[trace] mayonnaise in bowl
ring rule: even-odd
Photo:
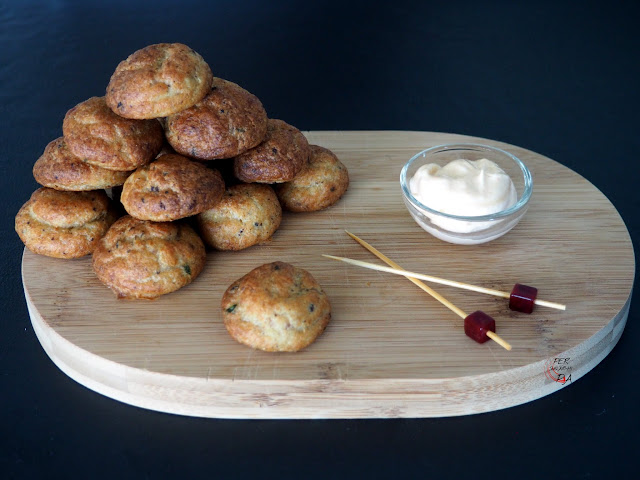
[[[479,216],[492,214],[506,209],[517,203],[517,192],[511,179],[497,164],[485,158],[473,161],[464,159],[453,160],[443,167],[434,163],[421,166],[409,181],[410,190],[414,197],[424,205],[439,212],[460,216]],[[481,230],[487,227],[487,222],[466,222],[439,216],[431,215],[433,223],[453,232],[467,233]]]
[[[413,157],[404,167],[401,176],[401,183],[405,203],[414,219],[424,230],[441,239],[452,243],[467,244],[483,243],[498,238],[515,226],[526,211],[532,188],[531,174],[525,165],[515,156],[494,147],[472,144],[441,145],[424,151]]]

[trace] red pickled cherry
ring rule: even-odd
[[[529,314],[533,311],[535,300],[538,292],[536,288],[516,283],[510,295],[509,305],[510,309]]]
[[[483,343],[491,339],[486,335],[487,331],[496,332],[495,321],[493,318],[481,311],[475,311],[467,316],[464,321],[464,326],[465,334],[474,340],[479,343]]]

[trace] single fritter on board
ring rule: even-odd
[[[222,312],[225,325],[230,335],[237,341],[256,349],[273,352],[295,352],[308,346],[323,332],[331,318],[331,307],[327,296],[311,274],[305,270],[283,262],[273,262],[256,268],[232,284],[225,292],[222,299]]]
[[[59,190],[77,191],[98,190],[110,188],[122,185],[131,173],[127,171],[118,171],[101,168],[86,162],[73,154],[69,149],[63,137],[59,137],[48,144],[40,158],[34,163],[33,172],[35,180],[43,186]]]
[[[195,215],[215,206],[222,197],[225,187],[221,174],[217,170],[208,168],[200,163],[188,159],[180,155],[166,154],[153,162],[140,168],[130,175],[123,187],[121,201],[127,212],[135,218],[154,221],[171,221]]]
[[[104,97],[92,97],[69,110],[65,116],[63,123],[63,134],[70,151],[75,155],[87,162],[103,168],[122,171],[131,171],[151,161],[158,154],[164,142],[163,128],[157,120],[139,120],[124,118],[116,114],[107,106]]]
[[[121,298],[151,299],[175,291],[188,284],[199,275],[204,266],[206,256],[203,242],[191,227],[181,222],[155,222],[139,220],[127,215],[116,221],[102,239],[93,254],[93,268],[98,278]]]
[[[250,183],[254,182],[263,183],[278,183],[290,181],[299,173],[309,158],[309,144],[303,134],[296,128],[281,120],[275,119],[268,119],[267,134],[264,141],[257,146],[236,157],[234,161],[234,172],[237,178],[244,182]]]
[[[204,98],[210,89],[213,77],[209,66],[199,54],[187,46],[179,43],[163,43],[148,46],[135,52],[119,64],[112,76],[106,90],[106,103],[115,113],[126,118],[147,119],[165,117],[191,107]]]
[[[279,227],[282,217],[282,210],[274,191],[270,186],[261,184],[238,184],[227,188],[223,195],[222,200],[212,208],[201,213],[197,217],[201,235],[206,243],[219,250],[240,250],[264,241],[268,240]]]
[[[275,187],[280,203],[285,210],[296,212],[310,212],[323,209],[337,202],[346,191],[349,184],[349,178],[347,169],[331,151],[321,146],[310,145],[311,154],[308,162],[303,169],[292,181],[280,184]]]
[[[267,114],[262,104],[258,98],[236,84],[219,78],[214,78],[213,85],[207,96],[194,106],[166,118],[165,125],[167,140],[178,153],[205,160],[228,158],[234,157],[254,147],[264,140],[267,130]]]
[[[76,192],[68,191],[61,191],[43,187],[35,191],[29,200],[21,208],[15,218],[15,229],[26,247],[34,253],[52,257],[69,259],[82,257],[93,252],[99,241],[117,217],[108,197],[103,191]]]

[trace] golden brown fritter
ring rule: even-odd
[[[177,290],[193,281],[203,269],[206,257],[204,244],[192,228],[180,222],[153,222],[135,219],[129,215],[118,220],[101,240],[93,255],[93,268],[98,278],[121,298],[151,299]]]
[[[164,142],[164,134],[161,124],[156,120],[137,120],[124,118],[114,113],[106,104],[104,97],[92,97],[69,110],[65,116],[63,123],[63,134],[70,151],[75,155],[88,163],[111,170],[126,171],[131,171],[151,161],[158,154]]]
[[[270,186],[261,184],[238,184],[227,188],[220,202],[211,209],[206,210],[197,216],[201,236],[206,243],[218,250],[240,250],[267,240],[272,236],[279,226],[282,218],[282,210],[274,191]]]
[[[310,145],[311,153],[309,161],[303,169],[292,181],[280,184],[275,187],[280,203],[285,210],[296,212],[310,212],[323,209],[337,202],[346,191],[349,184],[348,170],[330,150],[316,145]]]
[[[115,113],[126,118],[147,119],[165,117],[191,107],[204,98],[210,89],[213,76],[208,65],[199,54],[187,46],[179,43],[163,43],[148,46],[135,52],[119,64],[111,78],[106,91],[106,102]]]
[[[327,296],[309,272],[305,270],[283,262],[276,262],[260,266],[235,282],[224,293],[221,306],[225,326],[232,337],[237,341],[254,348],[266,351],[282,351],[293,352],[304,348],[312,343],[325,329],[331,318],[331,307]]]
[[[33,175],[37,182],[44,186],[58,190],[81,191],[106,189],[122,185],[131,172],[110,170],[91,165],[70,152],[63,137],[59,137],[48,144],[42,155],[35,163],[33,169]]]
[[[303,134],[296,128],[281,120],[269,119],[268,123],[267,134],[264,141],[254,148],[234,158],[234,173],[241,181],[249,183],[255,182],[262,183],[280,183],[292,180],[300,171],[309,158],[309,144]]]
[[[102,191],[77,192],[56,190],[44,187],[35,191],[15,217],[15,229],[26,247],[34,253],[57,258],[77,258],[90,254],[96,247],[99,241],[116,219],[116,215],[106,194]]]
[[[234,83],[218,78],[214,78],[212,89],[202,101],[190,108],[168,117],[165,123],[166,138],[177,153],[200,159],[208,160],[234,157],[254,147],[264,140],[267,130],[267,114],[258,98]]]
[[[124,184],[120,200],[129,214],[138,219],[157,221],[171,221],[195,215],[215,206],[221,198],[225,187],[222,177],[218,171],[179,155],[167,154],[133,172]]]

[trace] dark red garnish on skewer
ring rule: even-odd
[[[481,311],[475,311],[467,316],[464,320],[464,328],[465,334],[474,340],[479,343],[484,343],[490,339],[487,335],[487,331],[496,332],[495,321],[493,318]]]
[[[529,286],[516,283],[510,295],[509,308],[513,310],[529,314],[532,313],[538,290],[534,287]]]

